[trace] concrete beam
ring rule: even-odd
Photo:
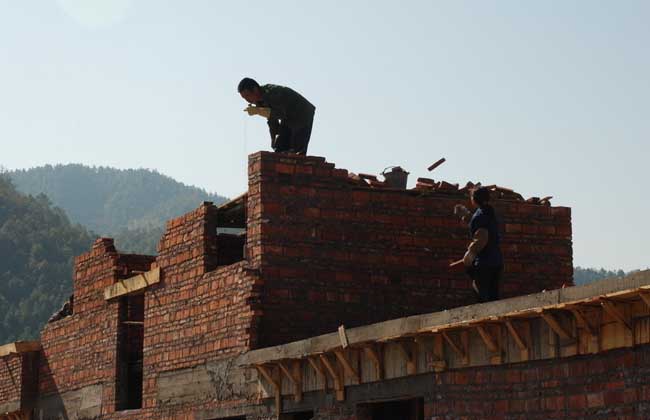
[[[345,330],[349,346],[360,346],[366,343],[378,341],[386,341],[406,336],[452,328],[468,327],[483,320],[499,319],[523,316],[539,316],[539,311],[564,307],[568,304],[577,304],[597,301],[603,298],[637,294],[642,291],[650,291],[650,269],[619,279],[608,279],[581,286],[576,286],[491,302],[466,306],[439,312],[402,318]],[[339,333],[335,332],[281,345],[250,351],[239,357],[237,364],[247,366],[279,360],[301,358],[333,351],[341,346]]]

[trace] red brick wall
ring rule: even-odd
[[[130,277],[133,270],[147,271],[154,257],[130,255],[121,255],[116,252],[112,239],[100,238],[94,244],[91,251],[76,258],[74,273],[74,309],[72,315],[55,322],[46,324],[41,334],[42,355],[39,370],[39,396],[61,393],[89,385],[104,383],[104,412],[112,412],[114,408],[115,388],[118,309],[118,300],[106,302],[103,294],[105,288],[115,283],[118,279]]]
[[[620,349],[592,355],[489,367],[471,368],[418,376],[368,385],[374,392],[361,394],[363,401],[350,401],[351,391],[347,392],[348,399],[343,403],[334,402],[316,407],[314,420],[370,420],[368,413],[359,403],[367,403],[371,401],[391,401],[390,392],[397,396],[393,400],[424,397],[424,420],[472,419],[491,420],[548,420],[552,419],[619,420],[650,419],[650,346],[646,345],[635,348]]]
[[[161,270],[162,282],[145,293],[144,357],[144,407],[155,407],[156,379],[158,373],[195,366],[248,350],[256,341],[256,324],[260,314],[256,307],[260,286],[259,273],[243,261],[230,265],[219,267],[219,256],[227,255],[227,250],[217,251],[219,246],[242,246],[242,242],[223,241],[220,245],[216,235],[216,207],[207,202],[196,210],[169,222],[165,233],[160,243],[157,264]]]
[[[465,193],[446,187],[444,191],[400,191],[362,186],[321,158],[292,157],[259,152],[250,157],[246,248],[247,261],[222,266],[235,259],[242,242],[217,237],[218,208],[209,203],[169,222],[160,243],[158,257],[120,255],[110,239],[98,239],[90,252],[76,259],[74,278],[74,315],[46,325],[43,331],[39,389],[42,397],[100,383],[104,385],[103,409],[106,414],[114,411],[118,328],[118,300],[105,302],[102,290],[119,280],[157,265],[161,270],[161,282],[145,290],[144,343],[144,411],[155,419],[158,374],[226,358],[246,350],[333,331],[342,323],[350,327],[474,302],[469,283],[462,270],[449,270],[448,263],[461,257],[467,242],[467,230],[452,214],[453,205],[467,200]],[[559,287],[572,281],[570,210],[501,199],[495,204],[505,222],[504,249],[508,269],[504,289],[507,296]]]
[[[350,178],[348,173],[317,157],[298,157],[262,152],[249,156],[248,228],[249,256],[260,264],[265,287],[263,301],[264,315],[261,326],[260,345],[272,345],[333,331],[341,324],[351,327],[409,315],[435,311],[476,302],[469,281],[462,269],[449,269],[449,263],[462,257],[468,242],[467,228],[453,214],[454,204],[468,202],[467,193],[449,185],[436,191],[372,188]],[[525,294],[572,284],[572,258],[570,209],[531,204],[513,200],[496,200],[495,206],[504,222],[503,249],[506,261],[503,291],[504,297]]]
[[[572,418],[591,419],[650,419],[650,345],[632,349],[622,349],[594,355],[509,365],[504,367],[469,369],[443,373],[437,376],[433,395],[425,402],[425,420],[439,420],[451,418],[514,419],[540,420]]]
[[[0,358],[0,405],[8,403],[17,403],[19,404],[22,398],[23,374],[23,355],[13,354]]]

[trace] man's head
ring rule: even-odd
[[[490,200],[490,190],[486,187],[479,187],[471,191],[471,198],[472,204],[476,206],[481,207],[488,204]]]
[[[252,104],[260,102],[262,99],[262,93],[259,85],[254,79],[250,78],[245,78],[240,81],[238,87],[238,91],[244,100]]]

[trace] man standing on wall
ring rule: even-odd
[[[469,275],[473,280],[475,289],[478,294],[479,302],[487,302],[499,299],[499,284],[503,270],[503,259],[500,247],[500,238],[497,219],[493,207],[489,204],[490,198],[490,191],[485,186],[472,190],[470,195],[471,203],[476,209],[469,222],[469,228],[471,241],[463,258],[463,262]],[[470,212],[463,206],[456,206],[455,211],[464,220],[469,218]]]
[[[310,102],[297,92],[287,87],[269,84],[260,86],[256,81],[250,78],[243,78],[238,85],[238,93],[250,104],[244,111],[251,115],[259,115],[267,118],[272,142],[272,147],[275,152],[285,152],[306,155],[312,129],[315,107]]]

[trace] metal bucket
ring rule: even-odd
[[[391,188],[400,189],[406,189],[409,172],[407,172],[402,168],[398,166],[392,166],[387,168],[381,173],[384,177],[386,182]],[[388,169],[391,169],[391,171],[387,172]]]

